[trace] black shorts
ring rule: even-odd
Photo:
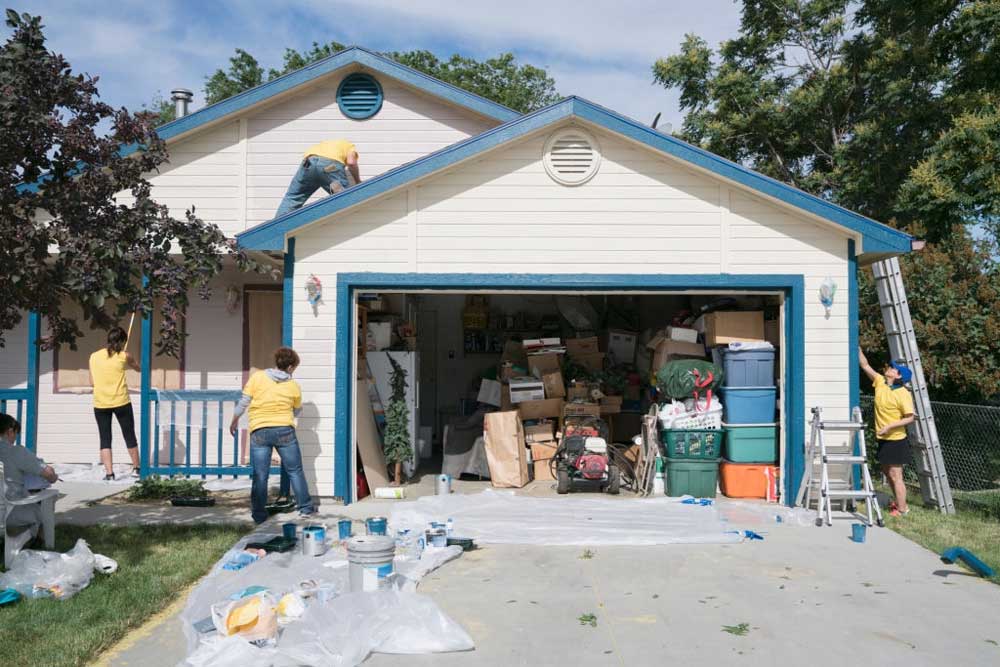
[[[911,463],[910,447],[908,437],[900,440],[889,440],[877,439],[878,448],[877,457],[879,463],[884,466],[907,465]]]

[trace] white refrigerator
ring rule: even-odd
[[[368,351],[366,357],[378,395],[384,409],[387,408],[391,394],[391,380],[392,366],[389,360],[390,355],[402,368],[406,374],[407,385],[405,398],[409,413],[409,431],[413,455],[410,460],[403,463],[404,474],[408,477],[412,477],[417,468],[421,453],[418,440],[419,411],[419,360],[418,353],[413,351]]]

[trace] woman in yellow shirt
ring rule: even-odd
[[[94,352],[89,358],[89,367],[93,389],[93,405],[100,438],[100,456],[106,472],[104,481],[115,480],[112,463],[112,417],[116,418],[125,440],[133,468],[132,476],[138,476],[140,464],[135,430],[134,415],[125,377],[126,367],[138,372],[140,367],[133,357],[124,350],[127,344],[127,333],[120,327],[113,327],[108,333],[106,346]]]
[[[863,352],[859,350],[860,367],[873,382],[876,437],[878,448],[878,460],[892,488],[895,499],[890,509],[893,516],[900,516],[909,513],[906,497],[906,489],[903,477],[903,466],[912,462],[906,428],[914,419],[914,408],[912,396],[905,386],[912,378],[912,372],[903,362],[893,362],[886,365],[882,374],[877,373],[869,364]]]
[[[252,472],[251,515],[256,524],[263,523],[269,517],[266,508],[269,475],[273,451],[277,450],[283,470],[287,473],[301,518],[315,513],[302,465],[302,459],[295,429],[295,418],[301,410],[301,388],[291,377],[300,362],[297,352],[287,347],[280,347],[274,353],[275,367],[253,373],[246,385],[230,425],[230,432],[235,436],[238,429],[240,416],[249,408],[250,454]]]

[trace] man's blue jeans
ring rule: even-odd
[[[276,218],[301,207],[315,191],[321,188],[329,194],[333,194],[349,187],[349,182],[345,167],[341,162],[318,156],[309,156],[303,160],[291,181],[284,197],[275,214]]]
[[[303,470],[301,454],[294,427],[288,426],[260,428],[252,432],[250,438],[250,455],[252,471],[251,512],[253,520],[258,524],[269,518],[266,509],[269,475],[271,464],[272,451],[276,450],[281,461],[282,468],[287,472],[299,511],[306,514],[312,513],[314,509]]]

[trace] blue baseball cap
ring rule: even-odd
[[[912,371],[903,361],[894,361],[889,365],[900,374],[900,378],[899,382],[903,384],[908,384],[912,378]]]

